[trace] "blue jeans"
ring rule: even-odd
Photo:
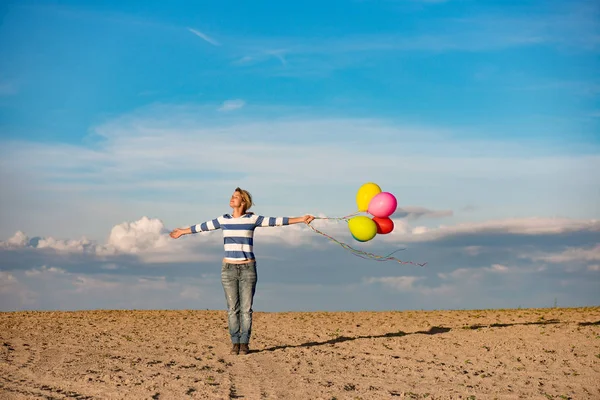
[[[251,335],[252,321],[252,310],[253,298],[255,293],[257,278],[256,261],[252,261],[244,264],[222,263],[221,279],[225,294],[228,310],[228,325],[232,343],[248,343]]]

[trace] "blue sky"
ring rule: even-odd
[[[362,1],[229,3],[225,2],[4,2],[0,9],[0,180],[3,189],[0,195],[1,309],[152,308],[224,308],[218,275],[221,233],[169,242],[166,232],[229,212],[228,199],[236,185],[249,189],[257,201],[255,212],[267,215],[344,215],[354,212],[356,189],[371,180],[397,196],[400,208],[394,233],[355,247],[384,254],[403,247],[402,257],[429,263],[424,269],[359,259],[302,226],[261,232],[258,310],[457,308],[537,306],[598,304],[600,276],[599,205],[600,136],[599,7],[595,1],[572,1],[366,0]],[[319,221],[319,228],[347,242],[352,240],[343,225]]]

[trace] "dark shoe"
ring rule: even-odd
[[[234,343],[230,352],[230,354],[235,355],[237,355],[239,353],[240,349],[240,344],[236,344],[238,343],[235,344]]]
[[[240,345],[239,354],[245,355],[249,353],[249,347],[247,343],[243,343],[241,344]]]

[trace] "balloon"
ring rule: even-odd
[[[359,216],[351,218],[348,222],[348,225],[351,233],[354,239],[358,241],[365,242],[371,240],[377,233],[377,225],[373,220],[366,216]]]
[[[376,217],[389,217],[396,210],[397,206],[397,201],[393,194],[386,192],[382,192],[375,195],[371,200],[368,207],[368,212]]]
[[[359,189],[356,196],[356,201],[358,208],[358,210],[363,212],[367,210],[370,202],[374,196],[382,192],[381,188],[375,183],[370,182],[362,185]]]
[[[387,234],[393,231],[394,227],[394,223],[393,222],[390,218],[386,217],[373,217],[372,219],[375,223],[377,227],[377,233],[380,234]]]

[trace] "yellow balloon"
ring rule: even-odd
[[[375,183],[370,182],[362,185],[359,189],[356,196],[356,201],[359,211],[363,212],[367,211],[370,202],[374,196],[382,192],[382,189]]]
[[[366,216],[357,216],[352,218],[348,222],[349,228],[351,233],[354,238],[359,241],[364,242],[371,240],[377,233],[377,226],[375,222],[370,218]]]

